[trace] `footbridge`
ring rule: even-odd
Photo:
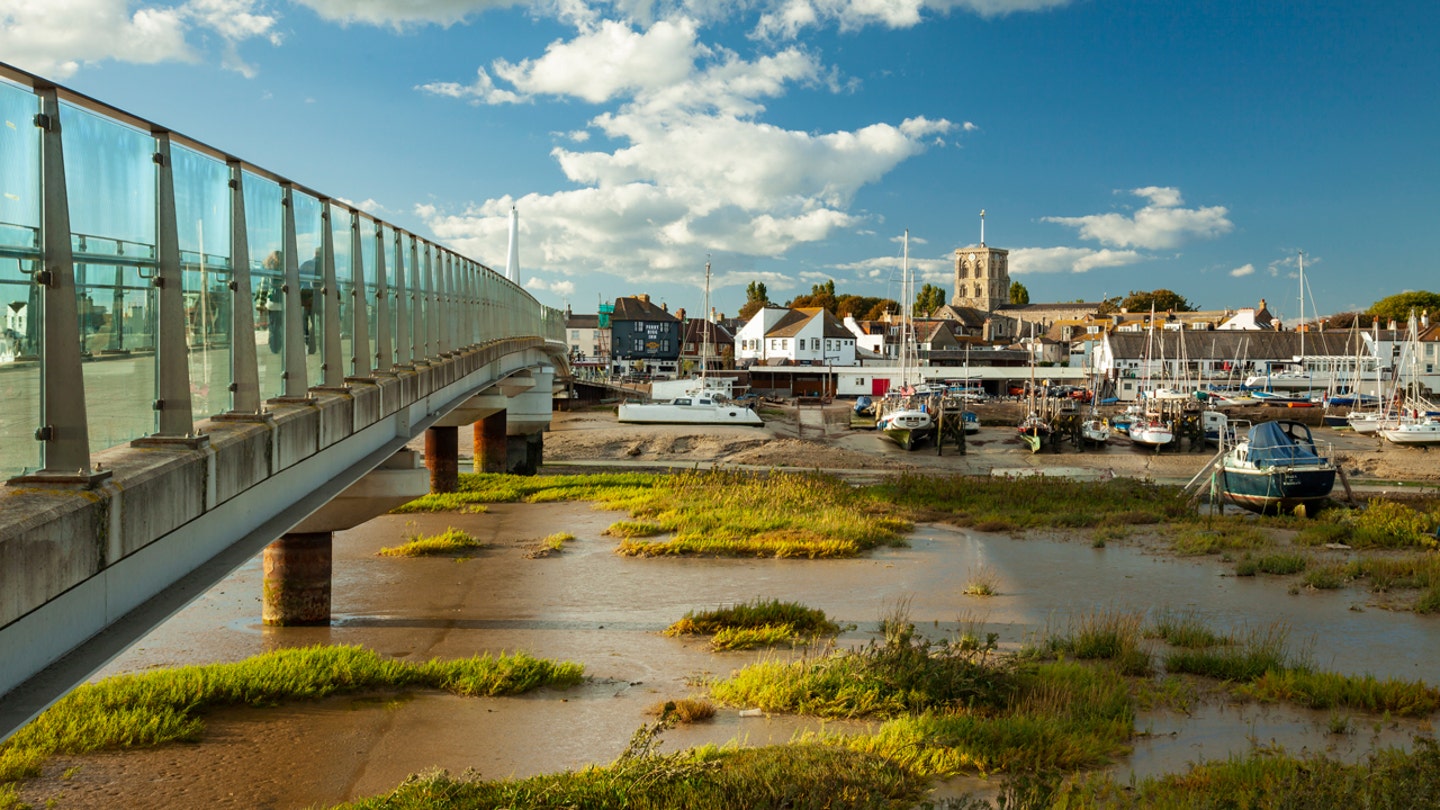
[[[455,488],[459,427],[473,425],[477,469],[532,470],[539,464],[554,395],[569,373],[562,312],[543,306],[514,282],[473,259],[235,156],[0,62],[0,265],[0,602],[0,740],[256,553],[265,552],[264,620],[276,624],[329,622],[330,536],[431,489]],[[423,434],[425,458],[406,448]]]

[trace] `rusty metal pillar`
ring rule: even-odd
[[[263,593],[262,620],[266,626],[323,626],[331,624],[331,610],[332,533],[328,532],[288,533],[266,547],[263,553]]]
[[[431,493],[450,493],[457,492],[459,487],[458,454],[458,427],[435,426],[427,429],[425,435],[425,460],[430,473]]]
[[[473,424],[473,455],[474,471],[478,473],[507,473],[507,463],[506,412],[502,410],[487,416]]]

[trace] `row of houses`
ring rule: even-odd
[[[1422,314],[1416,336],[1399,327],[1358,331],[1305,328],[1286,330],[1262,300],[1257,308],[1189,313],[1076,313],[1074,304],[1062,305],[1065,317],[997,318],[967,307],[946,306],[914,324],[918,356],[929,366],[971,367],[1066,366],[1112,382],[1123,400],[1158,380],[1189,380],[1201,384],[1231,382],[1304,368],[1316,379],[1413,375],[1432,390],[1440,390],[1440,328]],[[572,363],[583,371],[614,376],[670,377],[694,372],[705,356],[711,368],[896,366],[902,328],[898,318],[861,322],[848,315],[841,319],[823,308],[766,306],[744,322],[711,312],[706,318],[692,318],[640,295],[620,298],[594,315],[566,313]]]

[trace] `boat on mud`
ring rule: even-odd
[[[1220,459],[1221,489],[1226,499],[1243,508],[1262,513],[1289,512],[1303,506],[1307,511],[1319,506],[1328,498],[1333,488],[1337,474],[1331,450],[1315,441],[1308,426],[1291,419],[1258,423]]]

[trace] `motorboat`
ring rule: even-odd
[[[1258,423],[1233,448],[1222,455],[1220,460],[1221,486],[1225,497],[1237,505],[1255,512],[1269,513],[1316,507],[1330,496],[1338,471],[1327,448],[1316,443],[1308,426],[1290,419]]]
[[[1417,445],[1440,444],[1440,420],[1432,416],[1403,418],[1392,425],[1380,427],[1377,431],[1387,440],[1396,444]]]

